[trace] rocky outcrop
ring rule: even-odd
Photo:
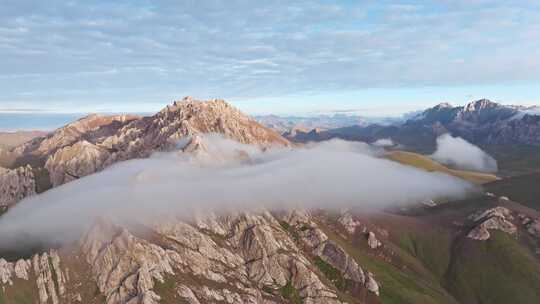
[[[350,235],[354,235],[360,226],[362,226],[362,232],[365,236],[367,241],[368,247],[372,249],[376,249],[382,246],[382,244],[378,238],[377,240],[375,233],[372,231],[368,231],[368,228],[359,221],[353,218],[352,214],[348,211],[343,211],[337,220],[338,224]]]
[[[35,194],[35,181],[32,167],[28,166],[20,167],[14,170],[6,169],[0,167],[0,212],[2,207],[6,207],[11,205],[28,196]]]
[[[361,226],[361,222],[358,221],[353,218],[350,212],[346,211],[343,211],[338,219],[338,223],[350,234],[354,234],[359,226]]]
[[[62,184],[96,172],[102,170],[109,162],[110,153],[106,150],[84,140],[78,142],[71,146],[67,146],[55,152],[46,162],[45,167],[49,171],[50,180],[53,186],[57,186]]]
[[[343,248],[333,241],[329,239],[327,235],[310,219],[310,215],[304,211],[293,211],[285,217],[286,222],[290,225],[294,227],[299,231],[300,239],[303,243],[311,252],[311,254],[321,259],[339,271],[345,280],[348,280],[359,286],[363,286],[368,290],[378,295],[378,285],[375,280],[371,280],[366,276],[365,272],[360,266]]]
[[[11,285],[13,284],[13,279],[18,279],[29,280],[29,270],[31,266],[31,262],[28,260],[21,259],[16,262],[9,262],[2,258],[0,258],[0,283],[4,285],[8,284]]]
[[[515,234],[518,228],[512,223],[513,217],[510,210],[504,207],[497,207],[491,208],[480,213],[473,214],[469,216],[469,219],[473,221],[476,225],[468,232],[467,237],[476,240],[486,240],[490,238],[489,230],[499,230],[511,234]]]
[[[11,277],[14,270],[14,266],[12,263],[8,263],[5,259],[0,259],[0,282],[3,284],[8,284],[6,283],[12,284]]]
[[[14,285],[15,279],[27,281],[33,280],[37,296],[36,303],[45,304],[54,304],[65,303],[66,296],[67,292],[66,287],[66,277],[65,272],[61,267],[60,257],[57,251],[51,250],[48,252],[33,255],[30,260],[20,259],[15,262],[9,262],[4,259],[0,258],[0,287],[4,290],[8,287]]]
[[[92,142],[97,142],[117,132],[121,127],[130,122],[139,118],[138,116],[130,115],[105,115],[91,114],[56,130],[50,133],[45,136],[36,138],[14,149],[15,153],[22,156],[29,155],[39,158],[45,158],[53,154],[58,150],[68,146],[72,145],[81,140],[86,140]]]
[[[369,272],[368,272],[365,284],[366,288],[370,291],[379,296],[379,284],[375,281],[373,273]]]
[[[164,249],[132,235],[126,229],[114,225],[109,222],[101,220],[89,231],[82,243],[82,250],[86,257],[86,260],[91,267],[94,278],[100,291],[106,298],[106,304],[121,303],[139,303],[150,304],[159,302],[160,297],[152,291],[155,279],[163,282],[164,274],[173,274],[171,258],[179,258],[176,253]]]
[[[382,244],[376,237],[375,233],[371,231],[370,230],[367,234],[367,240],[369,248],[374,249],[376,249],[383,245]]]

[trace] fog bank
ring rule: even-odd
[[[497,163],[495,159],[476,146],[459,137],[454,137],[449,134],[443,134],[437,138],[437,148],[434,154],[430,157],[439,162],[461,169],[492,173],[497,171]]]
[[[372,145],[380,147],[390,147],[395,145],[395,144],[391,138],[382,138],[384,139],[379,139],[372,143]]]
[[[292,150],[275,149],[263,152],[256,148],[240,144],[214,135],[203,137],[206,152],[186,153],[179,151],[154,154],[151,158],[126,161],[114,165],[99,173],[79,179],[36,196],[25,199],[0,218],[0,248],[15,240],[27,237],[50,241],[67,241],[76,240],[84,230],[99,216],[108,216],[126,220],[144,217],[158,217],[164,214],[182,216],[189,216],[195,210],[210,210],[216,212],[230,212],[269,209],[313,208],[340,209],[346,207],[377,209],[439,197],[461,198],[474,189],[472,185],[456,178],[439,173],[430,173],[380,158],[379,148],[362,143],[333,140]],[[179,142],[179,148],[185,146],[185,142]]]

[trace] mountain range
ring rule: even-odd
[[[470,103],[464,106],[455,107],[447,103],[440,104],[432,108],[427,109],[411,117],[401,124],[385,125],[376,124],[350,126],[325,130],[316,130],[292,135],[290,139],[304,142],[321,140],[336,137],[359,140],[370,142],[383,138],[390,138],[397,143],[416,148],[434,149],[436,136],[449,132],[455,136],[459,136],[473,143],[481,145],[509,145],[513,144],[540,145],[540,117],[538,108],[534,107],[506,106],[486,99],[481,99]]]
[[[314,209],[291,208],[221,214],[209,212],[190,218],[161,217],[157,219],[133,218],[130,224],[111,217],[97,217],[78,241],[60,244],[34,243],[24,246],[0,247],[0,303],[105,303],[110,304],[199,303],[412,303],[475,303],[537,303],[540,298],[540,206],[534,199],[519,196],[517,189],[532,179],[498,178],[449,168],[414,153],[434,149],[438,135],[449,132],[478,145],[540,146],[540,119],[523,108],[504,106],[485,100],[476,101],[464,107],[454,107],[443,104],[427,110],[401,124],[358,126],[291,134],[286,138],[221,100],[200,101],[187,97],[148,117],[123,115],[109,116],[91,115],[5,151],[0,172],[0,202],[3,206],[0,222],[25,202],[20,199],[63,189],[111,166],[169,151],[193,155],[214,153],[202,135],[214,133],[261,151],[276,147],[284,150],[310,148],[300,142],[340,138],[373,142],[379,139],[391,139],[393,147],[373,147],[385,164],[414,167],[464,179],[472,178],[485,186],[461,200],[432,199],[380,210],[318,208]],[[241,161],[257,163],[245,151],[235,150],[234,157]]]
[[[401,123],[414,114],[413,112],[399,117],[366,117],[355,114],[341,114],[324,114],[305,116],[299,116],[289,115],[285,116],[273,115],[257,115],[252,117],[262,124],[280,133],[289,132],[293,130],[309,130],[314,128],[331,129],[339,128],[356,125],[365,126],[372,124],[376,124],[389,125]]]

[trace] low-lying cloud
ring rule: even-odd
[[[384,139],[379,139],[372,143],[372,145],[380,147],[390,147],[395,145],[395,144],[391,138],[382,138]]]
[[[434,154],[431,155],[431,158],[442,163],[461,169],[492,173],[497,171],[497,163],[495,159],[476,146],[459,137],[454,137],[449,134],[443,134],[437,138],[437,148]]]
[[[36,196],[25,199],[0,218],[0,249],[22,238],[45,240],[53,242],[76,240],[85,229],[99,216],[108,216],[125,220],[164,215],[188,216],[198,210],[210,210],[216,212],[254,211],[262,209],[320,208],[331,209],[351,208],[379,209],[438,197],[461,198],[476,188],[467,182],[439,173],[430,173],[383,159],[378,149],[367,144],[333,140],[296,149],[273,149],[264,151],[215,136],[206,136],[203,140],[209,152],[185,153],[180,151],[154,154],[151,158],[126,161],[112,166],[102,172],[79,179]]]

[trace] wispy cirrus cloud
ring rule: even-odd
[[[302,0],[257,2],[237,0],[231,1],[113,1],[95,0],[83,2],[8,0],[3,3],[0,13],[0,77],[1,103],[27,102],[42,105],[50,102],[64,106],[72,102],[112,102],[125,105],[166,100],[188,94],[204,97],[273,97],[282,95],[378,88],[476,84],[489,84],[540,81],[540,6],[534,1],[507,2],[503,1],[422,1],[403,4],[399,1],[366,1],[323,3]],[[32,97],[19,93],[33,91]]]

